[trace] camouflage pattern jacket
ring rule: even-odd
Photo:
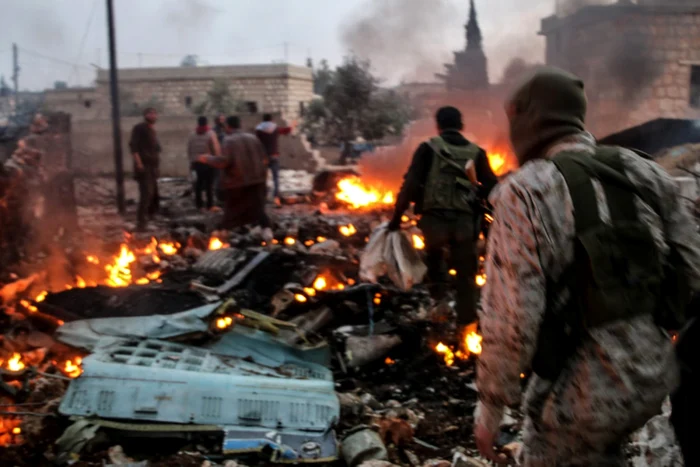
[[[493,431],[497,430],[506,406],[515,407],[521,404],[521,374],[530,369],[546,304],[545,291],[546,276],[556,282],[563,270],[573,262],[575,229],[572,202],[564,178],[549,159],[563,151],[595,152],[595,140],[589,133],[581,133],[561,140],[550,147],[543,158],[530,161],[500,185],[490,198],[496,212],[488,240],[487,283],[484,289],[480,315],[483,338],[483,351],[479,361],[477,384],[480,397],[475,420]],[[590,456],[622,439],[660,410],[661,402],[678,383],[678,368],[670,338],[647,315],[629,321],[617,322],[592,330],[590,337],[584,341],[557,381],[552,382],[533,376],[522,401],[526,417],[523,435],[526,454],[532,461],[526,465],[553,465],[578,458],[582,465],[601,465]],[[634,185],[649,187],[659,199],[660,216],[637,197],[637,207],[641,220],[648,225],[661,252],[666,256],[671,244],[680,251],[694,290],[700,289],[700,240],[692,218],[681,200],[674,180],[656,164],[623,149],[622,156],[627,175]],[[602,221],[611,221],[601,184],[593,180]],[[565,289],[558,300],[566,300],[570,292]]]

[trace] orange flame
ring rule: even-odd
[[[344,202],[354,209],[358,209],[375,205],[390,205],[394,203],[394,194],[390,191],[384,191],[371,187],[369,187],[362,183],[359,178],[355,176],[351,176],[340,180],[337,184],[339,191],[336,195],[336,199]]]
[[[43,302],[48,294],[48,291],[42,291],[40,294],[39,293],[35,299],[36,302]]]
[[[24,361],[23,363],[21,354],[15,352],[5,364],[3,367],[12,372],[18,372],[23,370],[25,367]],[[4,362],[0,359],[0,366],[2,366]]]
[[[108,278],[106,280],[107,285],[114,287],[126,287],[131,283],[132,277],[130,266],[136,259],[134,253],[130,251],[126,244],[122,244],[120,250],[119,255],[114,258],[114,263],[106,265],[105,269],[108,274]]]
[[[484,338],[474,331],[467,333],[464,341],[466,349],[471,353],[476,355],[480,355],[482,351],[482,347],[481,343]]]
[[[222,242],[219,238],[213,237],[209,240],[208,250],[217,250],[230,247],[229,246],[229,244]]]
[[[486,274],[484,273],[480,274],[478,274],[475,279],[477,286],[482,287],[486,284],[487,278]]]
[[[231,326],[233,322],[233,318],[226,316],[227,317],[218,318],[216,322],[216,324],[217,328],[222,330],[227,328]]]
[[[321,276],[320,276],[315,279],[315,280],[313,284],[313,288],[317,290],[323,290],[327,288],[328,284],[328,283],[325,277]]]
[[[443,355],[444,361],[447,366],[452,366],[455,361],[455,355],[453,351],[447,346],[441,342],[435,346],[435,349],[438,353]]]
[[[90,263],[97,265],[101,264],[100,263],[99,259],[96,256],[92,255],[88,255],[86,258],[86,260]]]
[[[339,229],[340,233],[344,236],[348,237],[353,235],[358,232],[357,231],[353,224],[349,224],[346,226],[341,226]]]
[[[518,167],[513,157],[508,152],[495,150],[487,152],[489,163],[490,166],[495,175],[500,176],[504,175]]]
[[[423,250],[425,247],[425,243],[424,238],[419,235],[413,233],[412,238],[413,245],[416,250]]]
[[[385,364],[390,366],[395,364],[396,363],[395,360],[391,359],[390,357],[386,357],[385,362]]]
[[[62,370],[64,374],[71,378],[77,378],[84,372],[81,366],[82,362],[82,358],[76,356],[74,360],[68,360],[65,362]]]
[[[295,239],[292,237],[286,237],[284,240],[284,244],[288,246],[292,246],[296,244],[296,239]]]
[[[171,242],[164,242],[157,245],[160,249],[165,255],[170,256],[174,255],[177,253],[177,249],[181,246],[177,243]]]

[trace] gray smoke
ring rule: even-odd
[[[206,38],[207,32],[221,15],[222,11],[209,3],[205,0],[172,0],[164,3],[164,18],[166,27],[175,28],[178,34],[178,47],[185,52],[192,52],[194,47],[198,46],[202,38]]]
[[[451,30],[461,30],[460,25],[465,23],[465,17],[459,13],[454,3],[448,0],[367,0],[359,11],[341,30],[341,40],[346,49],[362,58],[370,60],[375,71],[382,77],[392,81],[406,80],[413,81],[434,81],[434,73],[443,71],[443,64],[451,60],[451,49],[448,45]]]
[[[606,60],[606,69],[610,77],[616,80],[623,91],[623,97],[626,101],[630,101],[639,96],[641,91],[649,87],[663,72],[662,64],[654,60],[652,54],[652,45],[649,37],[643,34],[627,34],[619,37],[609,48],[610,52]]]

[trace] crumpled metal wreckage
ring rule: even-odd
[[[215,431],[223,434],[222,453],[230,455],[258,452],[271,452],[271,461],[281,463],[335,461],[338,449],[334,429],[340,415],[340,407],[335,391],[332,373],[326,366],[331,358],[327,346],[300,348],[285,343],[281,337],[244,326],[234,326],[206,348],[180,344],[163,340],[208,329],[208,323],[220,304],[213,304],[170,316],[155,316],[132,318],[107,318],[68,323],[58,336],[59,340],[90,349],[92,353],[82,360],[83,374],[71,382],[59,408],[60,413],[82,422],[89,420],[97,425],[130,431],[198,432]]]

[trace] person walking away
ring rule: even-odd
[[[196,128],[189,138],[187,150],[191,168],[196,173],[195,194],[195,203],[198,210],[203,208],[202,192],[206,192],[207,209],[212,209],[214,200],[213,195],[214,185],[217,169],[197,161],[200,155],[212,155],[219,156],[221,153],[218,139],[214,131],[210,130],[208,124],[207,117],[201,116],[198,119]]]
[[[273,121],[272,114],[263,114],[263,120],[256,128],[256,135],[263,145],[266,155],[267,163],[273,179],[274,191],[274,199],[276,204],[280,205],[280,196],[279,173],[280,169],[279,154],[279,136],[290,134],[292,129],[291,127],[278,127]]]
[[[445,260],[445,250],[449,250],[452,264],[457,271],[458,285],[456,299],[457,324],[461,326],[472,324],[477,318],[476,308],[477,294],[475,279],[477,268],[477,224],[475,209],[478,197],[486,198],[498,181],[496,175],[491,170],[486,153],[483,149],[468,140],[460,133],[463,129],[462,114],[455,107],[443,107],[437,111],[436,118],[438,136],[420,145],[414,155],[396,202],[393,216],[388,229],[395,232],[401,225],[401,219],[411,202],[415,202],[414,213],[422,215],[419,225],[425,237],[429,287],[432,298],[441,304],[446,298],[448,273]],[[475,164],[478,185],[472,184],[465,173],[465,167],[469,160]]]
[[[199,162],[207,164],[222,170],[221,187],[224,199],[224,216],[221,228],[230,229],[248,224],[257,224],[265,229],[264,236],[271,239],[271,223],[265,211],[266,186],[267,170],[265,166],[265,160],[266,154],[261,142],[253,135],[242,131],[240,119],[235,116],[227,117],[227,135],[224,139],[221,156],[211,155],[203,155],[199,157]]]
[[[161,147],[154,127],[158,118],[158,114],[155,108],[148,108],[143,111],[144,121],[133,126],[129,145],[133,160],[134,175],[139,187],[139,199],[137,215],[137,229],[142,231],[146,229],[147,219],[152,218],[157,213],[159,205],[159,197],[157,180],[159,175],[159,168]]]
[[[682,320],[683,295],[676,292],[679,278],[686,278],[691,289],[700,289],[700,241],[674,180],[657,164],[626,148],[599,146],[585,127],[587,101],[582,80],[556,68],[540,68],[524,81],[507,104],[511,141],[521,168],[502,183],[490,198],[495,209],[487,246],[486,274],[489,279],[483,290],[480,323],[483,340],[477,371],[479,399],[475,415],[475,439],[481,454],[498,463],[505,460],[494,448],[505,407],[520,405],[521,374],[533,371],[523,401],[523,446],[519,465],[527,467],[558,466],[625,466],[623,447],[629,435],[660,411],[662,402],[678,383],[679,373],[672,341],[663,328],[676,327]]]

